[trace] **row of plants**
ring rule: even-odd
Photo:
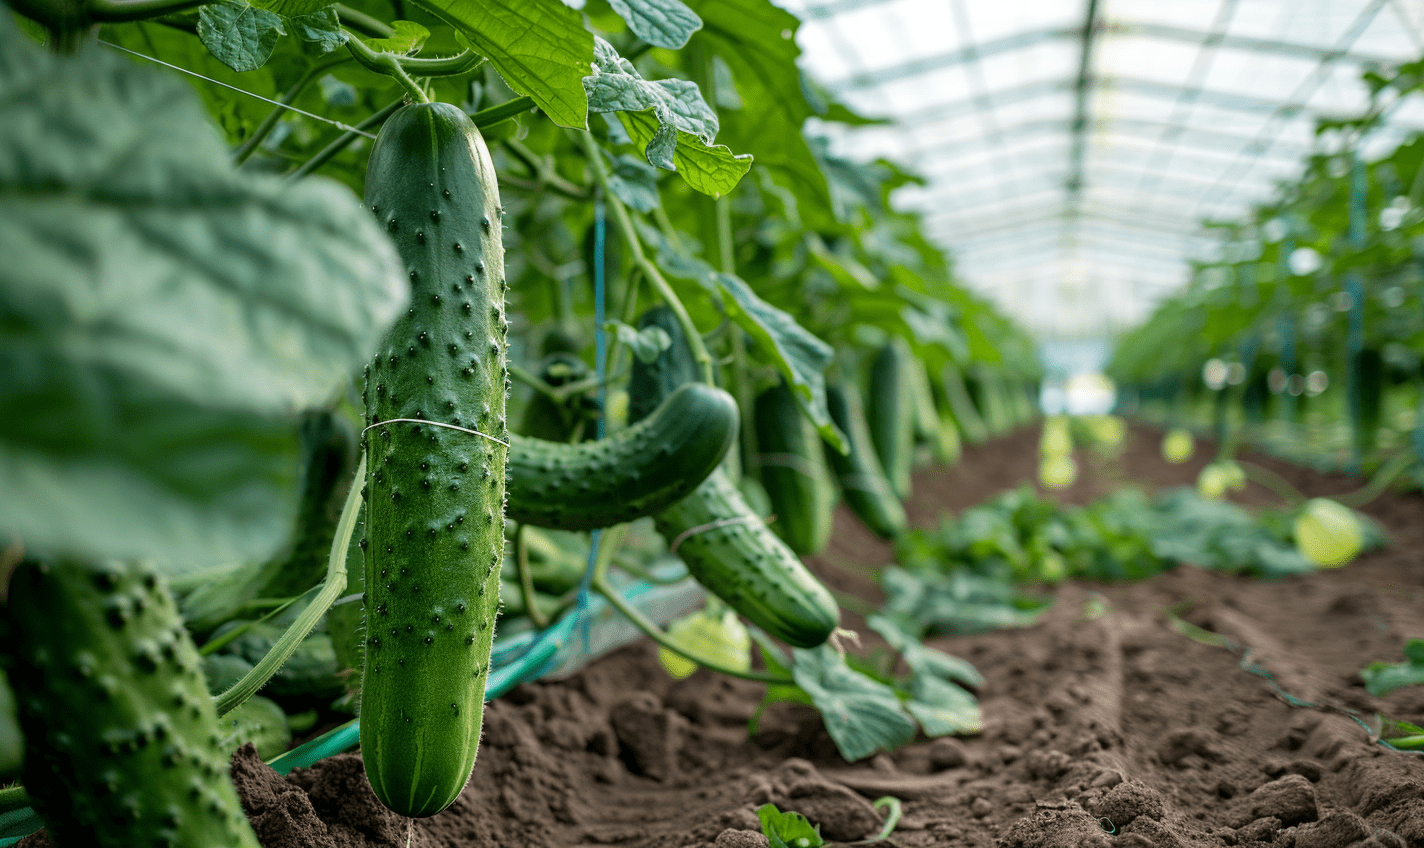
[[[1243,435],[1288,457],[1325,468],[1353,471],[1376,469],[1400,452],[1420,449],[1421,357],[1424,347],[1424,143],[1416,133],[1381,155],[1363,154],[1397,109],[1424,97],[1423,61],[1363,74],[1372,96],[1368,110],[1356,119],[1318,121],[1316,151],[1306,159],[1301,176],[1239,220],[1207,222],[1223,236],[1219,260],[1194,264],[1187,288],[1165,300],[1146,323],[1120,338],[1108,371],[1118,383],[1124,411],[1166,422],[1213,429],[1220,442]]]
[[[961,440],[980,441],[1031,420],[1038,368],[1029,338],[957,282],[948,259],[890,194],[918,179],[892,163],[843,161],[805,129],[809,119],[865,125],[796,69],[795,18],[763,0],[504,3],[126,0],[24,0],[0,19],[0,244],[4,250],[0,398],[13,414],[0,427],[5,602],[0,761],[0,825],[6,838],[44,823],[59,845],[256,845],[225,772],[230,751],[247,740],[285,768],[358,742],[376,796],[403,816],[433,816],[459,795],[476,761],[484,700],[540,673],[603,603],[660,642],[672,672],[702,667],[766,682],[769,698],[813,704],[845,757],[854,760],[926,735],[977,731],[976,671],[884,618],[874,626],[895,653],[857,657],[847,652],[837,601],[799,559],[824,547],[838,499],[885,537],[902,533],[912,463],[955,460]],[[710,593],[705,607],[671,622],[652,621],[636,600],[642,588],[690,577]],[[340,723],[292,756],[288,740]]]

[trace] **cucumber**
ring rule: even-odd
[[[697,581],[767,633],[796,647],[809,648],[825,643],[838,624],[839,610],[834,598],[784,542],[752,511],[729,476],[718,468],[684,500],[654,516],[655,528],[668,542]]]
[[[942,371],[941,387],[944,394],[947,409],[965,440],[972,444],[981,444],[989,438],[989,429],[976,408],[964,380],[964,375],[957,365],[951,363],[945,365]]]
[[[73,562],[41,563],[26,561],[17,566],[11,582],[4,630],[6,671],[15,693],[26,744],[23,782],[55,843],[62,846],[225,846],[259,848],[228,775],[228,758],[220,746],[222,734],[195,649],[165,584],[147,567],[112,563],[90,566]]]
[[[751,509],[725,471],[720,468],[712,472],[691,494],[654,516],[655,527],[697,581],[767,633],[797,647],[812,647],[824,643],[837,626],[840,611],[829,591],[814,577],[791,549]],[[679,324],[664,307],[644,315],[639,328],[655,323],[667,331],[673,343],[652,364],[635,361],[630,379],[630,418],[639,409],[652,409],[684,383],[697,380],[698,371]]]
[[[760,479],[770,500],[775,519],[771,527],[797,555],[817,554],[830,539],[837,496],[828,472],[819,434],[814,424],[801,411],[793,393],[783,380],[758,394],[754,404],[754,419],[759,451]]]
[[[915,410],[909,382],[909,360],[915,358],[903,341],[894,337],[878,351],[871,365],[866,417],[873,448],[895,493],[901,498],[908,497],[911,491],[911,475],[913,455]]]
[[[1351,358],[1355,386],[1351,390],[1350,405],[1353,409],[1353,441],[1360,456],[1368,456],[1375,446],[1380,426],[1384,392],[1385,370],[1383,357],[1377,348],[1364,348]]]
[[[737,437],[738,411],[734,400],[723,390],[701,384],[687,384],[668,395],[651,416],[606,439],[572,444],[509,436],[507,517],[516,521],[554,529],[585,530],[606,527],[652,514],[686,496],[717,467]]]
[[[873,532],[883,538],[892,539],[907,529],[907,517],[902,503],[893,490],[880,465],[878,457],[869,444],[870,438],[862,404],[854,385],[848,381],[838,385],[827,385],[827,407],[833,422],[846,436],[851,451],[845,456],[826,445],[825,452],[828,462],[839,480],[845,502],[854,514]]]
[[[673,343],[649,364],[636,359],[629,378],[629,422],[637,422],[651,414],[667,396],[684,384],[697,382],[701,377],[690,349],[685,342],[682,327],[672,309],[663,304],[647,310],[640,318],[637,324],[639,331],[655,326],[664,330]]]
[[[925,443],[933,460],[945,465],[952,465],[960,459],[961,445],[958,431],[950,420],[936,408],[934,396],[925,363],[916,356],[907,361],[907,384],[912,400],[914,411],[914,435],[916,440]]]
[[[479,131],[459,108],[439,102],[404,106],[385,123],[370,151],[364,201],[387,229],[406,264],[411,284],[410,310],[396,322],[366,373],[367,455],[364,613],[366,624],[364,671],[360,704],[360,741],[367,777],[378,798],[393,811],[412,818],[434,815],[451,804],[467,782],[477,755],[503,559],[507,428],[505,404],[507,390],[501,210],[493,164]],[[390,419],[425,419],[476,431],[483,436],[444,427]]]

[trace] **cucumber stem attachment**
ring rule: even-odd
[[[516,528],[513,539],[514,556],[518,574],[519,584],[525,607],[525,613],[537,629],[542,630],[548,626],[548,620],[538,608],[531,572],[528,562],[528,552],[524,540],[525,525],[521,523]]]
[[[424,91],[405,69],[398,57],[391,53],[377,52],[368,47],[358,38],[352,37],[347,40],[346,45],[351,54],[361,64],[370,70],[390,76],[397,80],[415,103],[427,103],[431,101]]]
[[[214,699],[219,716],[231,711],[261,689],[292,655],[332,604],[345,589],[347,551],[360,509],[366,478],[367,457],[363,451],[339,519],[329,556],[326,577],[318,594],[250,672]]]

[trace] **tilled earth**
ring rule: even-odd
[[[890,794],[902,800],[904,815],[891,839],[900,846],[997,846],[1003,848],[1278,846],[1301,848],[1424,846],[1424,759],[1380,746],[1369,732],[1375,713],[1424,725],[1424,686],[1371,699],[1356,672],[1373,659],[1400,660],[1405,640],[1424,635],[1424,497],[1389,494],[1365,508],[1391,534],[1392,544],[1345,567],[1272,583],[1229,577],[1186,566],[1136,585],[1069,582],[1056,590],[1056,604],[1034,627],[933,641],[933,646],[972,661],[986,678],[979,691],[986,727],[977,737],[928,740],[854,764],[843,762],[811,709],[782,703],[766,710],[754,737],[746,729],[764,693],[760,685],[701,672],[681,682],[666,677],[647,639],[617,651],[564,680],[524,685],[488,707],[480,759],[464,795],[444,814],[411,823],[383,809],[366,786],[358,754],[342,755],[283,779],[246,751],[234,759],[234,776],[265,848],[315,848],[617,845],[632,848],[748,848],[765,845],[754,810],[766,801],[805,814],[831,840],[852,841],[875,835],[882,821],[870,801]],[[1038,431],[1024,430],[973,449],[953,469],[926,469],[916,476],[910,516],[922,527],[1034,478]],[[1079,482],[1060,497],[1080,504],[1128,481],[1149,489],[1192,483],[1206,456],[1178,467],[1160,460],[1155,431],[1134,428],[1120,459],[1089,461]],[[835,589],[877,602],[873,573],[893,552],[841,511],[830,550],[811,564]],[[1249,455],[1310,495],[1340,494],[1360,485]],[[1185,637],[1168,609],[1219,638],[1216,645]],[[1241,498],[1248,504],[1271,504],[1272,494],[1253,485]]]

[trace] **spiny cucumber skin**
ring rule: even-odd
[[[790,388],[782,381],[759,394],[755,401],[755,420],[758,446],[762,459],[759,477],[771,501],[776,518],[773,528],[797,555],[808,555],[820,552],[830,540],[837,496],[826,465],[819,434],[814,424],[802,413]]]
[[[412,817],[432,816],[450,805],[467,783],[477,755],[503,559],[507,427],[505,406],[507,384],[501,211],[492,161],[478,130],[463,112],[448,103],[406,105],[386,122],[372,148],[364,200],[398,246],[410,277],[411,303],[368,368],[366,386],[368,466],[364,612],[366,628],[360,738],[367,776],[378,798],[395,812]],[[432,420],[486,434],[490,439],[443,427],[389,421],[396,418]]]
[[[516,521],[555,529],[586,530],[610,526],[653,514],[687,496],[718,466],[737,436],[738,413],[735,401],[725,391],[702,384],[686,384],[664,399],[651,416],[604,440],[570,444],[510,435],[507,517]]]
[[[827,447],[825,455],[841,484],[844,499],[851,510],[870,529],[883,538],[892,539],[907,529],[908,523],[903,504],[893,490],[871,445],[867,426],[858,393],[852,385],[828,385],[827,390],[827,405],[832,421],[846,435],[850,450],[847,456]]]
[[[730,478],[718,468],[687,498],[655,516],[655,528],[671,544],[677,543],[676,552],[696,580],[747,619],[772,635],[796,647],[809,648],[825,643],[838,624],[839,610],[834,598],[778,536],[752,511]]]
[[[23,781],[54,842],[61,846],[200,848],[204,846],[259,847],[228,775],[228,757],[220,746],[220,726],[193,645],[166,587],[152,571],[133,565],[22,562],[11,581],[5,630],[7,674],[16,692],[27,747]]]
[[[879,350],[872,363],[866,416],[874,451],[895,494],[902,498],[910,496],[914,433],[914,410],[908,385],[907,360],[913,355],[900,339],[894,339]]]

